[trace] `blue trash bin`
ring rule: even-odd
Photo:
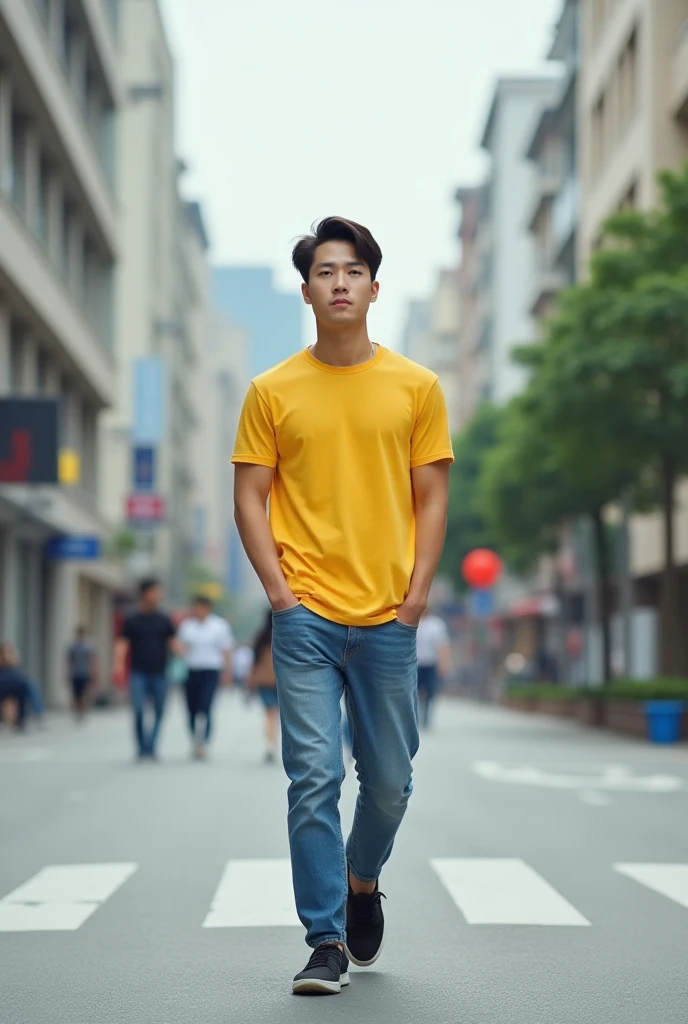
[[[658,744],[669,744],[678,742],[681,737],[681,731],[682,717],[685,705],[683,701],[671,700],[648,701],[645,705],[649,741]]]

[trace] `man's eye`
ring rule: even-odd
[[[352,274],[359,276],[361,275],[361,271],[359,270],[354,269],[349,272]]]

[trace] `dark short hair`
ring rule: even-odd
[[[327,217],[312,226],[310,234],[301,237],[294,247],[292,254],[292,263],[307,284],[317,248],[323,243],[331,241],[349,241],[354,247],[357,257],[368,266],[373,281],[375,280],[382,260],[382,252],[379,245],[369,230],[356,222],[342,217]]]
[[[149,577],[141,580],[138,587],[139,596],[143,596],[151,590],[160,586],[160,583],[158,579],[153,577]]]
[[[212,603],[211,599],[205,595],[201,594],[198,594],[193,597],[192,604],[199,604],[203,605],[207,607],[211,607]]]

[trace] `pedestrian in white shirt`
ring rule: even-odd
[[[199,596],[194,599],[191,616],[182,623],[178,633],[188,671],[185,687],[190,729],[194,745],[193,756],[197,759],[204,759],[211,732],[212,705],[222,672],[224,672],[224,682],[229,686],[232,678],[231,654],[234,643],[231,629],[227,621],[212,612],[212,603],[206,596]],[[198,724],[199,717],[205,718],[205,724],[199,737]]]
[[[431,709],[439,684],[448,673],[449,665],[450,641],[448,629],[443,619],[433,613],[425,613],[420,620],[417,632],[418,694],[419,698],[421,726],[427,730],[430,723]]]

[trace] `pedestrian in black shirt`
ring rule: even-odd
[[[156,579],[145,579],[139,586],[139,610],[125,619],[121,637],[115,646],[115,675],[122,677],[125,673],[126,655],[130,653],[130,693],[135,719],[135,726],[139,759],[156,758],[156,745],[164,711],[168,688],[167,663],[170,651],[179,653],[175,627],[169,616],[160,610],[163,590]],[[153,704],[154,718],[152,729],[146,728],[145,713],[147,703]]]

